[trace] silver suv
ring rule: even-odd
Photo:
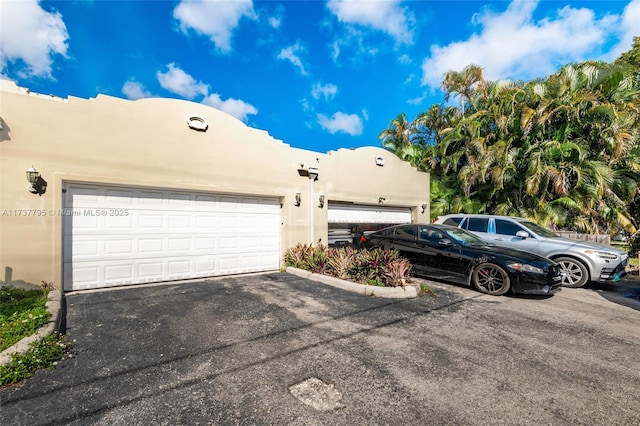
[[[628,262],[628,253],[600,244],[563,238],[533,222],[522,218],[502,216],[465,214],[452,214],[439,217],[434,222],[456,226],[472,232],[484,240],[499,246],[509,247],[541,255],[549,258],[560,264],[563,274],[562,285],[568,287],[581,287],[589,281],[617,281],[626,275],[626,266]]]

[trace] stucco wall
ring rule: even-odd
[[[62,274],[62,217],[48,213],[62,210],[62,184],[70,181],[192,190],[220,193],[260,195],[278,197],[282,203],[282,250],[299,242],[326,241],[328,200],[373,204],[383,195],[386,205],[412,207],[417,221],[428,221],[428,208],[423,215],[418,206],[428,201],[429,176],[414,169],[391,154],[379,148],[342,149],[325,154],[293,148],[263,131],[251,128],[225,113],[201,104],[179,100],[155,98],[132,101],[101,95],[94,99],[61,99],[31,94],[7,81],[0,81],[0,116],[3,120],[0,135],[0,271],[0,279],[10,278],[35,283],[43,281],[60,283]],[[48,183],[47,192],[41,196],[28,193],[25,170],[33,165]],[[208,130],[204,132],[189,129],[186,120],[189,115],[198,115],[208,122]],[[318,167],[318,180],[312,181],[297,170],[311,167]],[[318,208],[317,196],[320,192],[326,195],[325,208]],[[385,156],[385,167],[376,166],[374,158],[379,155]],[[294,204],[295,192],[301,192],[302,204],[298,208]],[[45,211],[46,215],[28,215],[36,211]],[[314,200],[309,200],[313,190]]]

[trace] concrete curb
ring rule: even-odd
[[[35,334],[24,338],[12,346],[6,349],[0,353],[0,365],[8,364],[11,360],[14,353],[23,354],[28,351],[31,344],[41,340],[54,332],[59,331],[62,319],[62,292],[59,290],[54,290],[49,292],[47,301],[45,306],[50,314],[50,321],[46,324],[39,328]]]
[[[414,298],[418,296],[419,289],[419,285],[410,284],[404,287],[387,287],[373,286],[364,284],[360,284],[332,277],[319,274],[293,267],[287,267],[286,272],[297,276],[319,282],[348,291],[358,293],[369,296],[397,299],[402,298]]]

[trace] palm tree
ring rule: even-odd
[[[381,143],[383,148],[395,153],[401,150],[405,146],[411,144],[409,134],[411,124],[407,121],[405,112],[401,113],[389,123],[388,127],[379,134],[378,139]]]
[[[482,90],[485,82],[484,75],[484,70],[479,65],[467,65],[461,72],[454,71],[450,71],[445,74],[441,87],[445,93],[445,101],[449,100],[451,94],[455,94],[460,97],[462,115],[465,115],[465,100],[470,101],[476,90]]]
[[[542,224],[592,232],[616,232],[622,228],[634,233],[640,218],[633,217],[628,206],[640,197],[640,79],[635,78],[640,68],[628,62],[616,65],[594,62],[567,65],[549,78],[517,83],[485,81],[481,67],[470,66],[461,72],[447,72],[442,85],[447,101],[452,94],[460,97],[460,107],[435,105],[408,124],[403,113],[379,136],[384,146],[432,175],[432,215],[454,212],[481,212],[516,215],[531,218]],[[640,37],[634,46],[640,49]]]

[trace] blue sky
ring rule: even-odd
[[[380,146],[377,136],[402,111],[410,119],[444,98],[439,89],[443,73],[474,63],[484,67],[488,79],[526,80],[549,75],[567,63],[588,60],[610,61],[631,48],[633,36],[640,36],[640,0],[562,1],[541,0],[487,1],[384,1],[276,1],[73,1],[0,0],[0,75],[38,93],[89,98],[101,93],[123,98],[163,97],[185,99],[216,107],[294,147],[323,152],[343,147]]]

